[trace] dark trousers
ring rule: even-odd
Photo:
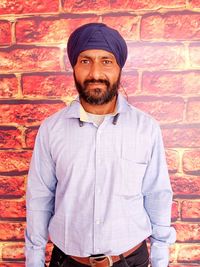
[[[125,258],[121,256],[121,260],[113,264],[114,267],[148,267],[149,261],[149,255],[146,243],[146,241],[144,241],[140,247],[131,254]],[[87,265],[82,264],[74,260],[69,256],[64,254],[59,248],[54,245],[54,246],[49,267],[86,267]]]

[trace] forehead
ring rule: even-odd
[[[115,59],[114,53],[113,55],[112,53],[105,50],[95,49],[89,49],[91,50],[86,50],[81,52],[79,55],[79,57],[83,57],[98,58],[111,58]]]

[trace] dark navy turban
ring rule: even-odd
[[[127,58],[127,46],[125,41],[122,37],[117,30],[113,29],[102,23],[90,23],[82,26],[76,29],[70,36],[68,42],[67,49],[68,57],[73,68],[77,61],[77,59],[80,53],[85,50],[98,49],[105,50],[112,53],[115,57],[118,64],[121,68],[123,67]]]

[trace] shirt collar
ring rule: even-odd
[[[71,102],[69,107],[67,108],[65,113],[65,117],[70,118],[78,118],[82,121],[88,121],[88,117],[87,114],[80,103],[80,100],[78,96],[76,99]],[[129,109],[130,104],[127,101],[121,94],[118,94],[117,102],[116,107],[116,112],[113,113],[113,116],[119,113],[123,113],[128,111]]]

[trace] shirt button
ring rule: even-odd
[[[100,224],[100,220],[96,220],[96,224],[99,225]]]
[[[96,248],[96,252],[99,253],[100,251],[99,247],[97,250]]]

